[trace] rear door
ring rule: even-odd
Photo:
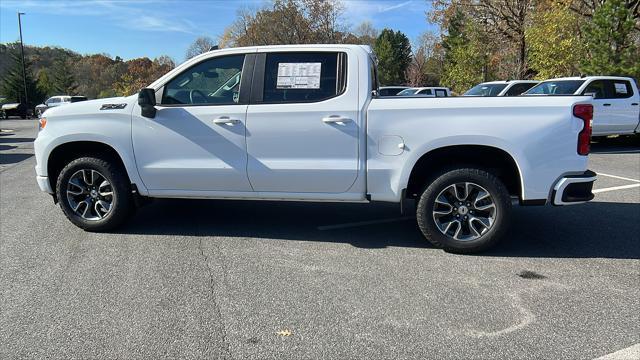
[[[621,80],[609,80],[602,79],[594,80],[588,84],[582,94],[585,95],[592,95],[594,98],[593,103],[594,107],[593,130],[593,135],[609,135],[627,133],[633,132],[638,123],[637,113],[634,113],[632,104],[634,99],[633,89],[629,81]]]
[[[347,56],[347,52],[329,51],[307,51],[303,52],[272,52],[257,54],[250,106],[247,112],[247,144],[248,162],[247,169],[250,182],[255,191],[264,192],[312,193],[340,193],[348,191],[355,181],[358,173],[359,140],[357,72],[357,58]]]
[[[626,80],[609,80],[612,95],[611,108],[613,115],[617,121],[615,125],[615,131],[622,133],[630,133],[634,131],[638,124],[639,119],[638,94],[634,93],[634,89],[630,81]]]

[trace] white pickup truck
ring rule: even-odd
[[[525,205],[568,204],[590,201],[595,174],[587,170],[593,98],[580,96],[490,98],[442,98],[378,97],[375,58],[369,47],[356,45],[298,45],[236,48],[211,51],[185,62],[132,97],[93,100],[46,110],[40,121],[41,129],[35,142],[37,182],[42,190],[53,195],[71,222],[88,231],[106,231],[124,222],[140,198],[266,199],[271,200],[357,202],[377,201],[402,203],[407,199],[416,199],[418,225],[430,243],[447,250],[466,253],[483,250],[495,244],[506,232],[513,199]]]
[[[609,76],[589,76],[587,77],[575,77],[551,79],[544,81],[527,91],[524,95],[585,95],[593,97],[594,112],[593,125],[593,136],[628,135],[640,132],[640,97],[636,83],[632,78]]]

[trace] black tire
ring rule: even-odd
[[[435,246],[450,252],[469,254],[484,251],[496,245],[504,235],[510,222],[511,210],[511,202],[509,193],[504,185],[498,178],[484,170],[473,168],[448,169],[439,174],[424,190],[418,199],[416,214],[418,226],[427,240]],[[479,237],[474,239],[469,225],[454,225],[470,231],[470,240],[455,239],[449,232],[443,233],[437,223],[435,218],[442,215],[434,214],[436,206],[436,198],[446,192],[453,184],[474,183],[490,194],[489,198],[495,206],[493,222],[489,229],[482,229]],[[452,208],[451,215],[442,216],[463,216]],[[473,213],[463,204],[460,209],[465,208],[464,213]],[[470,209],[475,209],[475,201]],[[446,213],[450,205],[444,207]],[[468,191],[467,196],[472,193],[472,191]],[[474,222],[475,229],[478,223]],[[470,219],[466,224],[472,223]],[[455,222],[459,219],[451,219]],[[440,227],[446,227],[442,223]],[[480,211],[476,209],[476,214]]]
[[[95,232],[108,231],[114,229],[124,223],[132,213],[134,209],[134,204],[131,192],[131,186],[125,171],[120,164],[113,160],[94,157],[81,157],[70,162],[63,168],[58,177],[56,183],[56,196],[61,208],[68,219],[75,225],[85,230]],[[102,218],[94,220],[87,220],[73,210],[67,195],[67,189],[71,177],[79,171],[82,170],[95,170],[105,179],[110,183],[112,194],[109,198],[111,201],[111,208]]]

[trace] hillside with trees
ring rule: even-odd
[[[28,96],[29,102],[32,107],[53,95],[82,95],[92,98],[96,98],[131,95],[175,67],[174,61],[165,55],[152,60],[146,57],[125,61],[118,57],[113,58],[105,54],[81,55],[70,50],[56,47],[37,47],[25,45],[25,58],[28,88]],[[19,43],[0,44],[0,93],[11,101],[22,101],[24,92]]]

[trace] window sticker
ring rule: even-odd
[[[278,72],[276,88],[279,89],[320,89],[320,83],[321,65],[320,61],[315,63],[278,63]]]
[[[614,83],[615,87],[615,90],[617,94],[627,94],[627,88],[625,83]]]

